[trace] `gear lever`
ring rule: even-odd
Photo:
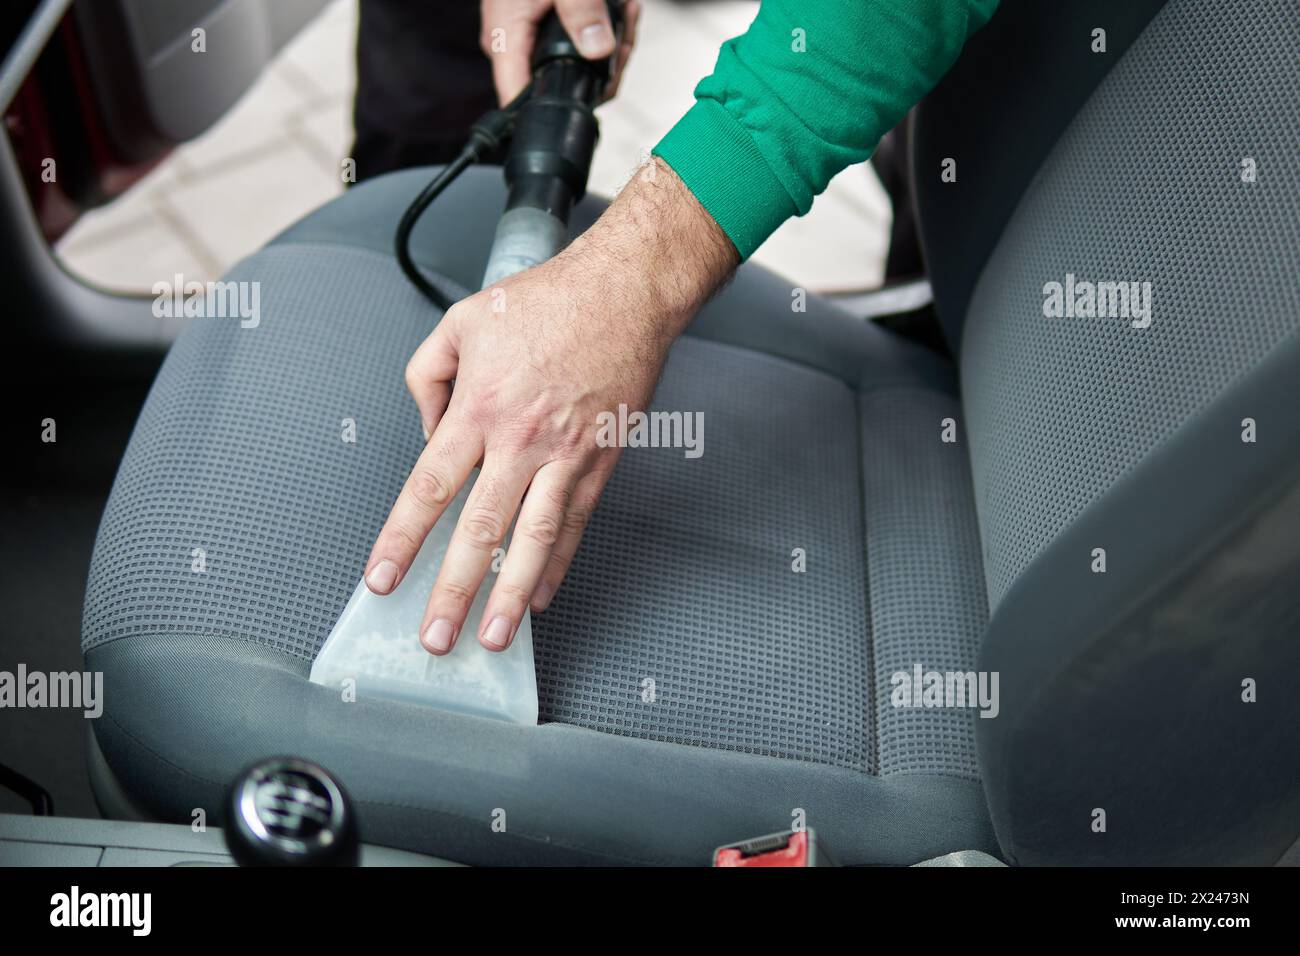
[[[360,837],[351,800],[336,779],[320,765],[294,757],[274,757],[254,763],[236,778],[227,795],[225,837],[231,855],[240,866],[358,866],[360,858]]]

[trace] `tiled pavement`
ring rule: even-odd
[[[84,216],[58,246],[58,254],[73,272],[107,289],[146,292],[158,279],[178,273],[198,279],[215,278],[298,218],[341,192],[340,162],[350,147],[357,0],[337,0],[286,47],[260,80],[212,130],[173,152],[155,171],[112,204]],[[751,0],[711,0],[680,5],[669,0],[643,0],[644,10],[638,43],[617,99],[601,108],[601,136],[589,184],[592,192],[612,196],[658,139],[693,101],[691,92],[698,79],[710,71],[722,40],[743,32],[758,6]],[[754,258],[808,288],[830,291],[870,287],[880,282],[890,219],[889,204],[872,171],[856,166],[839,175],[808,216],[784,224]]]

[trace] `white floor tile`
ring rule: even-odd
[[[178,177],[175,163],[165,162],[109,205],[84,213],[67,233],[59,240],[58,249],[74,262],[81,251],[90,249],[101,243],[111,241],[116,235],[156,218],[155,206],[159,196],[176,184]]]
[[[307,143],[318,144],[316,155],[322,165],[336,175],[341,175],[341,162],[350,152],[354,135],[352,116],[352,104],[349,97],[311,110],[296,119],[290,129],[292,135],[297,135],[299,131],[306,134]],[[299,141],[303,143],[303,137],[299,136]]]
[[[181,146],[179,152],[184,159],[181,176],[203,175],[210,171],[220,174],[229,164],[241,162],[253,153],[282,137],[289,119],[305,108],[309,101],[272,67],[265,71],[258,81],[222,119],[198,138]]]
[[[215,172],[186,183],[168,194],[168,202],[212,251],[224,271],[240,259],[255,251],[290,224],[342,192],[342,181],[327,171],[296,142],[286,139],[257,158],[224,172]]]
[[[789,220],[778,229],[753,256],[755,261],[790,279],[793,283],[815,291],[832,292],[876,287],[882,282],[887,246],[889,222],[888,203],[884,200],[883,215],[868,219],[861,214],[861,203],[840,202],[830,190],[814,201],[812,209],[806,216]],[[859,166],[843,171],[837,179],[854,180],[870,183],[876,178],[869,169]],[[846,184],[841,190],[859,189]]]
[[[307,78],[326,96],[352,95],[356,84],[356,0],[339,0],[313,21],[281,51],[281,58]],[[472,2],[472,0],[455,0],[455,2]]]
[[[71,271],[90,283],[113,292],[147,294],[156,282],[169,281],[176,273],[201,281],[211,278],[202,259],[188,249],[182,237],[177,234],[161,219],[153,215],[124,224],[112,235],[102,233],[94,239],[77,241],[68,238],[56,249],[56,254]]]
[[[718,31],[704,32],[690,25],[690,18],[698,16],[698,8],[710,4],[693,4],[682,6],[657,0],[645,3],[638,34],[638,41],[622,81],[618,98],[603,108],[610,113],[628,114],[630,120],[644,125],[646,135],[658,140],[694,102],[693,91],[698,81],[712,70],[723,35]]]

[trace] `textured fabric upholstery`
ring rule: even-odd
[[[973,669],[988,613],[981,578],[970,573],[981,565],[979,536],[974,512],[964,436],[958,429],[952,442],[941,441],[945,421],[960,422],[960,408],[954,397],[924,388],[897,388],[866,392],[860,400],[868,577],[881,774],[938,769],[954,775],[979,779],[975,751],[974,710],[955,708],[898,708],[891,703],[892,676],[920,664],[925,671],[966,673]]]
[[[262,319],[256,328],[241,328],[238,319],[200,318],[184,331],[165,362],[121,468],[100,530],[83,619],[84,649],[112,640],[154,633],[217,634],[268,645],[310,662],[355,585],[365,553],[357,549],[378,529],[405,476],[392,463],[415,460],[421,441],[418,416],[392,377],[431,328],[415,289],[398,280],[392,261],[376,253],[274,246],[233,270],[230,281],[259,281]],[[344,442],[345,418],[356,422],[356,444]],[[358,283],[369,269],[380,269],[373,282]],[[197,549],[204,570],[193,570]]]
[[[1044,546],[1121,476],[1300,327],[1300,291],[1295,278],[1300,255],[1300,179],[1297,175],[1296,133],[1300,128],[1300,84],[1294,62],[1300,26],[1294,5],[1280,0],[1262,5],[1247,21],[1226,16],[1212,1],[1169,4],[1106,78],[1061,138],[1025,195],[990,259],[967,316],[962,360],[966,413],[973,440],[973,467],[985,545],[990,605],[994,606]],[[1042,286],[1071,272],[1079,279],[1150,281],[1155,308],[1152,325],[1141,330],[1118,318],[1044,318]],[[1242,158],[1252,156],[1259,171],[1256,183],[1240,180]]]
[[[1300,545],[1295,518],[1300,478],[1300,134],[1300,14],[1289,0],[1256,3],[1244,19],[1209,0],[1165,4],[1071,122],[1017,206],[988,261],[966,318],[962,355],[963,395],[992,619],[981,649],[981,667],[1001,673],[1002,714],[978,723],[979,763],[1004,853],[1020,863],[1270,864],[1295,840],[1300,812],[1300,698],[1289,690],[1300,680]],[[1045,317],[1044,283],[1076,279],[1150,282],[1153,314],[1146,329],[1120,317]],[[1279,692],[1245,701],[1248,680]],[[1092,829],[1097,809],[1106,812],[1105,831]],[[1243,180],[1246,158],[1254,160],[1256,178]],[[1256,440],[1242,440],[1251,420]]]
[[[848,387],[824,374],[755,353],[688,337],[679,344],[658,391],[657,407],[704,415],[704,455],[688,460],[680,449],[628,449],[556,608],[535,621],[542,718],[633,735],[873,770],[869,664],[854,400]],[[101,533],[85,623],[87,649],[109,640],[168,631],[234,635],[312,660],[359,577],[369,546],[420,447],[416,412],[396,374],[430,327],[431,314],[386,256],[326,246],[272,246],[231,275],[261,282],[264,322],[245,330],[235,321],[204,320],[188,331],[159,380],[118,481]],[[793,574],[790,555],[795,546],[812,552],[814,574]],[[356,421],[357,443],[342,441],[344,418]],[[655,704],[642,703],[641,682],[655,681]],[[749,404],[755,393],[781,394],[781,402]],[[193,571],[193,550],[202,549],[205,570]]]
[[[627,449],[551,610],[533,619],[542,726],[530,732],[545,750],[561,726],[588,736],[562,736],[583,773],[565,772],[566,784],[633,806],[641,741],[676,771],[658,812],[696,816],[674,857],[628,820],[602,826],[588,807],[585,827],[558,803],[537,808],[521,840],[573,843],[556,861],[704,861],[711,846],[750,814],[776,829],[827,787],[860,796],[821,807],[818,817],[851,862],[905,861],[971,844],[990,849],[968,718],[889,708],[889,676],[916,660],[941,669],[969,669],[985,616],[965,448],[939,442],[939,420],[956,406],[940,365],[921,351],[819,305],[813,321],[860,346],[861,362],[842,348],[811,364],[765,354],[734,338],[737,328],[708,314],[747,306],[751,335],[790,316],[788,287],[749,266],[673,350],[654,407],[703,415],[704,454],[688,460],[681,449]],[[530,758],[531,778],[503,782],[499,774],[444,779],[467,746],[516,753],[519,730],[377,703],[366,711],[328,710],[332,692],[305,683],[306,669],[358,579],[370,545],[420,448],[419,423],[400,371],[436,317],[384,252],[367,247],[364,228],[313,233],[310,220],[236,268],[228,279],[260,282],[261,323],[246,330],[235,320],[197,319],[173,347],[139,422],[103,520],[88,587],[83,642],[89,659],[104,670],[116,707],[97,732],[106,755],[126,786],[162,816],[184,816],[244,760],[272,747],[320,759],[356,790],[387,842],[482,862],[531,859],[523,843],[485,847],[426,822],[456,802],[524,810],[524,791],[556,784],[556,755]],[[743,787],[710,815],[695,804],[728,751],[773,786]],[[422,723],[440,727],[417,758],[394,730],[398,722],[412,734]],[[362,219],[374,214],[365,194],[393,188],[382,179],[341,199]],[[479,191],[484,207],[500,203],[496,181]],[[420,782],[420,808],[394,798]],[[830,371],[838,367],[870,379],[851,383]],[[792,570],[796,548],[806,553],[806,572]],[[355,423],[356,443],[343,441],[345,419]],[[423,178],[403,177],[409,194]]]
[[[655,739],[819,762],[873,772],[874,728],[868,719],[871,682],[854,401],[848,388],[827,376],[752,352],[687,337],[678,342],[654,403],[665,411],[703,412],[703,456],[687,461],[680,449],[627,449],[606,491],[565,588],[557,596],[553,609],[533,619],[543,719]],[[807,551],[812,569],[804,574],[791,570],[795,547]],[[654,703],[642,701],[642,681],[654,681]],[[780,399],[753,403],[753,396],[765,394]]]

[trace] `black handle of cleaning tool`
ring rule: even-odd
[[[608,59],[594,62],[583,57],[552,9],[540,26],[532,57],[533,75],[532,93],[518,111],[504,171],[509,190],[506,211],[522,207],[538,208],[566,222],[572,205],[584,195],[599,128],[593,110],[600,101],[610,77],[618,46]],[[621,9],[617,3],[607,3],[616,38],[621,34]]]

